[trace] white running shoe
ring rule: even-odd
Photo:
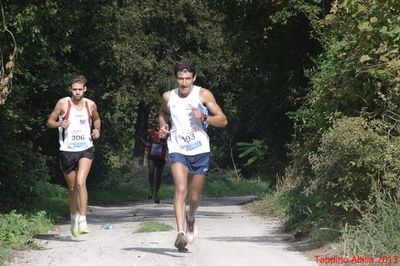
[[[74,237],[78,237],[80,235],[79,226],[79,214],[77,211],[76,213],[71,215],[71,227],[70,229],[71,233]]]
[[[189,217],[187,214],[186,219],[186,223],[187,221],[186,228],[186,234],[188,241],[188,243],[192,243],[194,242],[194,238],[198,236],[198,229],[196,224],[195,217],[192,222],[191,220],[190,222]]]
[[[89,228],[88,228],[86,219],[80,219],[78,223],[79,231],[80,234],[86,234],[90,232]]]

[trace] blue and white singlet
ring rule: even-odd
[[[201,121],[195,118],[192,111],[192,107],[198,107],[204,114],[208,114],[208,110],[200,101],[200,86],[193,86],[192,90],[187,96],[183,98],[178,95],[178,88],[171,90],[171,91],[168,103],[168,108],[171,118],[172,123],[169,136],[167,142],[169,153],[178,153],[186,155],[195,155],[203,153],[210,152],[209,138],[206,132],[207,123]]]

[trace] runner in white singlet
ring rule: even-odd
[[[69,120],[70,122],[69,126],[66,128],[59,127],[59,135],[60,151],[69,151],[73,152],[82,151],[87,149],[93,146],[91,135],[91,128],[92,124],[91,119],[92,114],[90,110],[89,104],[89,100],[83,97],[83,106],[85,107],[79,110],[75,107],[72,107],[72,102],[70,96],[65,99],[67,102],[67,109],[66,114],[60,117],[60,121],[65,120]]]
[[[73,236],[79,236],[80,234],[89,232],[86,219],[88,196],[86,185],[86,180],[90,170],[94,156],[94,148],[92,140],[100,137],[101,120],[95,102],[83,97],[87,89],[86,85],[87,79],[82,76],[77,76],[72,78],[71,83],[71,89],[72,97],[66,97],[59,100],[47,121],[48,128],[59,128],[60,156],[60,167],[63,173],[69,188],[69,208],[71,220],[71,232]]]
[[[168,139],[168,145],[169,153],[180,153],[186,155],[193,155],[210,152],[209,138],[206,132],[206,127],[204,122],[194,116],[192,108],[201,108],[203,114],[207,115],[208,111],[206,107],[200,102],[200,86],[193,86],[193,88],[187,97],[179,97],[179,88],[172,90],[169,97],[168,108],[171,118],[171,122],[172,126],[170,131],[171,133]]]
[[[205,176],[208,171],[210,152],[209,138],[206,132],[207,125],[218,127],[225,127],[227,124],[227,118],[218,105],[212,93],[208,90],[194,85],[196,78],[196,72],[193,64],[189,62],[185,62],[176,64],[175,71],[175,76],[178,84],[178,88],[164,93],[159,115],[160,129],[160,137],[163,138],[169,136],[167,140],[171,170],[175,184],[174,207],[178,232],[175,244],[179,251],[186,251],[187,242],[192,243],[197,232],[197,228],[195,218],[195,214],[200,204],[201,193],[204,182]],[[189,191],[188,197],[190,201],[188,214],[186,212],[186,206],[185,201]],[[168,124],[170,118],[171,124],[171,131]],[[189,175],[192,177],[188,183]]]

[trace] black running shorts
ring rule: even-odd
[[[94,146],[91,147],[83,151],[76,152],[62,151],[60,153],[60,168],[63,173],[70,173],[70,172],[78,169],[79,160],[82,158],[87,158],[93,160],[94,158],[94,154],[95,150]]]

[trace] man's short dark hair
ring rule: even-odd
[[[194,77],[196,74],[196,72],[195,67],[193,63],[188,61],[183,61],[185,62],[180,62],[176,64],[174,72],[176,77],[178,72],[182,72],[186,71],[193,74]]]
[[[83,75],[75,75],[77,76],[73,76],[71,80],[71,85],[76,83],[80,83],[84,85],[85,86],[86,86],[87,80]]]

